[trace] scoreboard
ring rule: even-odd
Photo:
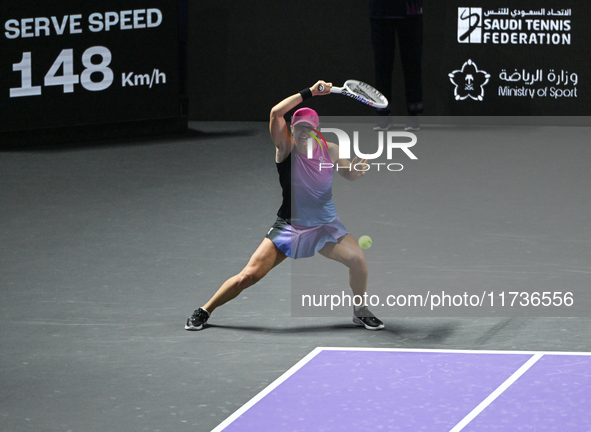
[[[0,50],[0,132],[88,126],[120,125],[140,121],[148,125],[155,120],[180,124],[186,115],[184,92],[184,79],[183,10],[181,2],[160,0],[99,0],[92,2],[65,0],[24,1],[8,0],[0,4],[0,18],[2,26]]]

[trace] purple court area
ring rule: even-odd
[[[283,431],[287,432],[372,431],[467,431],[591,431],[591,355],[545,353],[534,363],[534,353],[413,351],[399,350],[318,349],[273,384],[264,392],[216,428],[214,432],[250,432]],[[464,419],[476,410],[470,421]]]

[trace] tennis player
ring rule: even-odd
[[[347,168],[357,163],[357,157],[352,160],[340,159],[338,146],[333,143],[320,143],[315,139],[310,140],[313,145],[312,158],[308,157],[308,141],[320,124],[317,113],[309,108],[300,108],[294,114],[289,128],[283,116],[304,101],[314,96],[329,94],[332,84],[319,80],[315,85],[285,99],[272,108],[270,115],[270,134],[276,149],[275,159],[283,194],[283,202],[277,214],[277,219],[244,269],[238,274],[228,279],[204,306],[194,311],[193,315],[186,320],[185,330],[201,330],[215,309],[238,296],[242,291],[259,281],[273,268],[289,257],[295,259],[313,256],[317,252],[326,257],[344,264],[349,270],[349,283],[354,295],[364,297],[367,288],[368,270],[363,250],[339,220],[332,198],[332,187],[333,169],[324,167],[339,164],[338,172],[348,180],[357,180],[366,172]],[[370,330],[382,329],[385,325],[370,312],[364,303],[353,309],[353,322]],[[319,90],[319,84],[324,86],[323,92]],[[367,163],[363,158],[359,163]]]

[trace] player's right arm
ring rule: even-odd
[[[270,116],[270,124],[269,126],[271,137],[276,148],[276,162],[279,163],[286,159],[291,150],[292,143],[291,136],[288,129],[287,123],[285,120],[284,115],[296,106],[300,104],[303,100],[301,95],[297,93],[285,99],[271,109]]]
[[[289,154],[292,147],[292,140],[284,115],[301,103],[304,100],[299,92],[283,100],[272,108],[270,114],[270,131],[271,137],[276,148],[276,162],[282,162]],[[310,88],[313,96],[320,95],[329,94],[330,90],[331,84],[320,80]],[[317,87],[321,84],[324,86],[324,91],[320,92]]]

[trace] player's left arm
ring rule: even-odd
[[[358,162],[356,157],[351,161],[344,158],[339,158],[339,150],[338,145],[331,143],[327,143],[332,162],[333,161],[335,169],[344,178],[351,181],[356,180],[361,177],[366,173],[368,159],[362,159]],[[357,163],[357,169],[353,168]]]
[[[369,166],[367,163],[369,159],[362,159],[358,161],[356,156],[351,162],[347,159],[340,159],[337,161],[338,169],[339,174],[346,179],[351,181],[356,180],[365,175]]]

